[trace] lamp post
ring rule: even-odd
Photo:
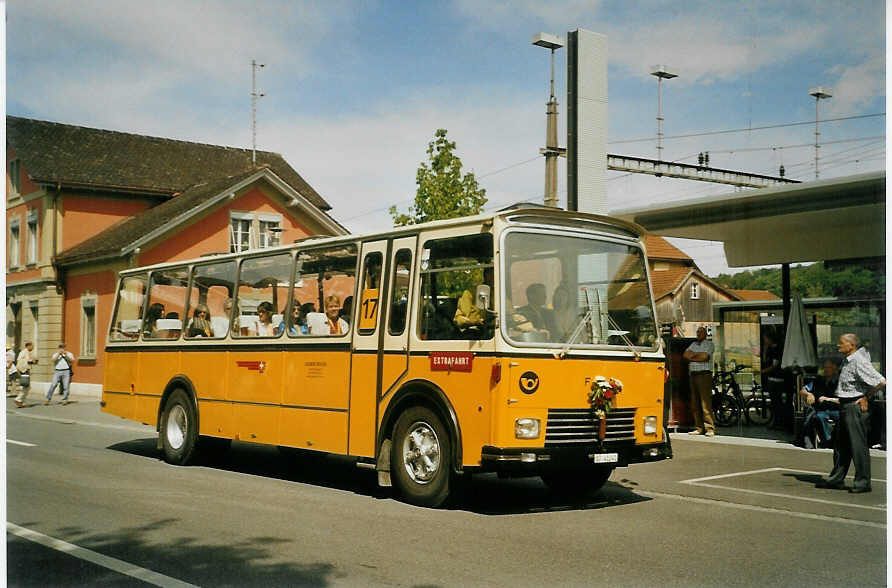
[[[532,40],[532,44],[538,46],[550,49],[551,56],[550,96],[547,103],[546,116],[547,121],[546,132],[546,147],[539,152],[545,155],[545,190],[544,205],[558,208],[557,187],[557,158],[565,152],[558,146],[557,129],[558,103],[555,96],[554,87],[554,51],[564,46],[561,39],[553,35],[545,33],[537,33]]]
[[[663,79],[671,79],[677,77],[677,73],[670,72],[666,65],[656,65],[651,68],[650,74],[658,78],[658,98],[657,129],[657,160],[662,162],[662,135],[663,137],[662,128],[663,117],[662,114],[662,95],[661,84]]]
[[[809,95],[814,96],[816,106],[815,110],[816,114],[815,123],[815,180],[819,178],[819,138],[819,115],[818,106],[821,99],[827,99],[831,98],[830,88],[826,88],[822,86],[809,89]]]

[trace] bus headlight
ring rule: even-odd
[[[539,437],[540,431],[540,420],[532,418],[520,418],[515,420],[515,437],[518,439],[535,439]]]
[[[644,419],[644,424],[643,431],[645,435],[656,435],[657,431],[657,416],[646,416]]]

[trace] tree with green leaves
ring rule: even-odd
[[[446,129],[438,129],[435,133],[434,140],[429,143],[427,153],[429,161],[421,163],[416,174],[417,191],[414,202],[406,213],[398,212],[396,206],[391,206],[389,210],[394,222],[394,226],[406,226],[435,220],[468,216],[480,213],[487,200],[485,196],[485,189],[480,188],[473,173],[462,174],[462,161],[455,153],[456,143],[448,140]]]

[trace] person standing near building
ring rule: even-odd
[[[18,374],[16,366],[16,355],[11,345],[7,344],[6,349],[7,373],[7,396],[14,395],[15,382]]]
[[[54,372],[52,381],[48,389],[44,405],[50,404],[53,392],[57,384],[60,384],[63,395],[63,404],[67,404],[68,402],[71,377],[73,373],[73,365],[75,358],[73,354],[65,350],[65,343],[61,342],[58,346],[58,351],[52,355],[51,360],[54,366]]]
[[[712,360],[714,352],[714,347],[711,341],[706,340],[707,332],[706,327],[702,326],[697,329],[697,339],[684,352],[683,357],[689,361],[690,386],[691,390],[691,408],[696,428],[688,433],[692,435],[704,434],[710,438],[715,435],[715,428],[712,410],[712,400],[711,396],[712,382]]]
[[[20,352],[16,362],[16,368],[19,373],[19,380],[20,390],[15,399],[16,408],[22,408],[30,390],[30,375],[31,365],[38,363],[33,354],[33,343],[28,341]]]
[[[855,464],[855,478],[851,493],[871,492],[871,469],[868,440],[869,419],[868,402],[870,397],[879,390],[885,387],[886,382],[882,375],[873,368],[869,354],[865,348],[861,347],[859,338],[855,334],[849,333],[839,337],[838,350],[845,355],[840,373],[836,394],[837,400],[840,405],[840,420],[833,434],[834,442],[833,468],[828,477],[820,480],[815,486],[822,488],[844,489],[844,481],[851,463]]]

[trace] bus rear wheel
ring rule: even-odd
[[[159,433],[161,437],[162,445],[165,461],[175,465],[184,465],[190,462],[194,455],[198,439],[197,420],[194,405],[183,389],[177,389],[168,397],[163,410]]]
[[[435,508],[443,504],[449,496],[451,480],[451,448],[449,434],[438,416],[426,407],[416,406],[404,411],[395,424],[391,452],[391,474],[394,485],[405,501],[415,505]]]
[[[547,473],[541,476],[542,480],[553,492],[563,495],[580,497],[593,494],[602,488],[608,480],[614,469],[610,466],[601,466],[583,470],[573,470]]]

